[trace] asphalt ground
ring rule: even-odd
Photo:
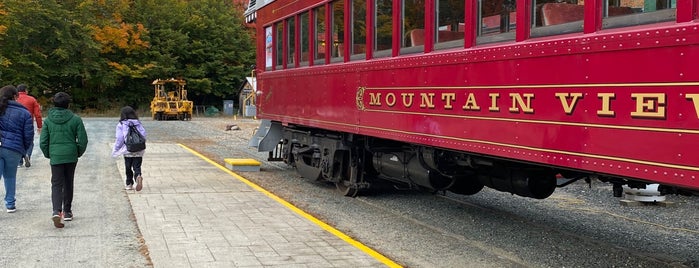
[[[140,192],[124,190],[123,159],[110,157],[116,118],[86,118],[85,123],[90,141],[86,153],[79,161],[76,173],[73,207],[74,219],[65,223],[65,228],[55,228],[51,219],[50,182],[50,165],[40,152],[37,137],[31,168],[19,168],[17,190],[17,212],[0,214],[0,248],[0,267],[374,267],[397,266],[392,261],[245,179],[188,147],[175,143],[149,142],[143,166],[144,188]]]

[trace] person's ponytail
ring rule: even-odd
[[[1,88],[0,89],[0,115],[4,115],[7,108],[10,100],[14,100],[15,98],[18,94],[17,88],[15,86],[11,85],[7,85]]]

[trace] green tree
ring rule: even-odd
[[[4,84],[28,83],[32,91],[40,100],[48,98],[56,91],[66,91],[72,94],[76,108],[118,107],[126,104],[146,107],[153,95],[151,83],[154,79],[176,77],[185,79],[188,83],[189,96],[197,103],[207,101],[211,102],[235,96],[254,62],[254,46],[249,31],[244,27],[242,10],[229,1],[144,0],[140,1],[124,0],[46,0],[38,1],[16,0],[3,0],[0,4],[0,81]]]
[[[81,83],[81,79],[75,79],[90,68],[91,55],[96,55],[98,48],[95,43],[91,41],[89,28],[84,27],[80,22],[73,19],[73,14],[55,1],[42,1],[38,3],[34,1],[10,0],[5,0],[4,5],[6,12],[1,23],[7,27],[5,34],[0,41],[0,50],[4,57],[2,61],[7,68],[3,68],[2,79],[4,84],[27,83],[34,94],[59,90],[69,91]]]
[[[139,12],[134,16],[148,29],[151,57],[154,67],[148,70],[152,78],[169,78],[174,77],[186,79],[190,97],[198,103],[234,97],[254,62],[255,52],[252,40],[244,26],[242,13],[232,2],[211,0],[189,1],[163,0],[165,1],[139,1],[134,9]],[[163,9],[163,5],[176,8]]]

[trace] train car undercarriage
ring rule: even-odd
[[[343,195],[354,197],[377,180],[389,181],[406,188],[434,191],[449,191],[457,194],[472,195],[487,187],[500,191],[537,199],[544,199],[550,196],[557,187],[563,187],[582,178],[589,182],[594,178],[613,184],[614,196],[621,197],[621,186],[626,184],[634,188],[645,188],[646,183],[628,179],[611,177],[532,164],[468,153],[352,134],[294,126],[282,126],[278,123],[271,123],[270,127],[260,127],[256,136],[265,137],[260,141],[251,141],[251,146],[258,147],[259,151],[272,151],[281,145],[277,159],[295,167],[300,175],[313,180],[333,182]],[[672,187],[661,187],[663,193],[683,193]],[[259,134],[260,130],[267,133]]]

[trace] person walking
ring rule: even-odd
[[[21,103],[29,111],[32,118],[36,123],[36,127],[38,134],[41,134],[42,122],[41,106],[34,97],[28,95],[27,90],[27,86],[23,84],[19,84],[17,88],[19,95],[17,102]],[[33,139],[31,145],[27,151],[26,155],[20,159],[19,166],[23,165],[28,168],[31,166],[31,157],[33,152],[34,144]]]
[[[49,109],[47,118],[44,120],[40,137],[40,148],[44,156],[50,159],[51,171],[51,195],[53,211],[52,220],[56,228],[64,228],[63,220],[68,221],[73,220],[72,202],[73,198],[74,182],[74,177],[78,160],[85,152],[88,142],[88,137],[82,119],[71,111],[68,108],[71,102],[71,96],[64,92],[59,92],[54,95],[53,100],[54,107]]]
[[[143,186],[143,180],[141,168],[143,157],[145,150],[134,152],[127,151],[125,141],[131,125],[135,126],[139,133],[145,138],[146,136],[146,131],[139,119],[135,110],[131,106],[126,106],[121,109],[121,114],[119,122],[116,126],[116,140],[113,147],[112,156],[117,157],[123,154],[126,173],[125,190],[132,190],[141,191]]]
[[[18,94],[16,87],[8,85],[0,88],[0,172],[4,181],[5,191],[5,203],[8,214],[16,211],[16,201],[15,197],[16,191],[16,184],[17,164],[22,156],[24,156],[33,141],[34,135],[34,130],[31,116],[25,107],[16,101]]]

